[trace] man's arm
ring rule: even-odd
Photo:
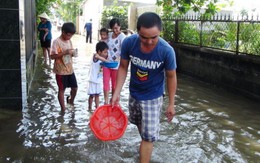
[[[112,106],[115,105],[117,105],[119,102],[120,93],[125,81],[127,74],[128,70],[129,60],[126,60],[121,58],[120,62],[120,66],[119,66],[117,75],[116,84],[115,92],[113,94],[113,98],[112,96],[111,102]]]
[[[175,110],[174,106],[175,102],[175,96],[177,88],[177,79],[176,70],[168,70],[166,71],[167,87],[169,99],[169,103],[166,109],[166,113],[165,113],[169,122],[173,119],[173,117],[175,114]]]

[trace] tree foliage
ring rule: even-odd
[[[59,0],[35,0],[36,6],[36,15],[38,15],[44,12],[47,12],[45,13],[49,14],[51,13],[50,9],[53,5],[55,3],[58,1],[61,1]]]
[[[109,25],[109,21],[113,18],[118,18],[120,20],[121,28],[122,29],[127,29],[128,27],[128,6],[118,6],[116,1],[115,1],[112,6],[105,6],[103,9],[101,23],[102,27],[110,28]]]
[[[60,0],[58,1],[57,2],[57,6],[56,4],[55,10],[56,16],[60,18],[65,21],[69,21],[71,22],[76,23],[76,17],[80,15],[81,15],[82,12],[80,6],[84,0],[76,0],[64,1]]]
[[[163,13],[163,17],[166,18],[170,18],[173,16],[180,16],[185,14],[189,11],[193,11],[200,14],[202,16],[209,16],[213,15],[219,10],[218,3],[219,0],[157,0],[157,5],[162,7]],[[226,1],[230,4],[232,0],[224,0]]]
[[[76,22],[76,17],[80,14],[82,13],[80,6],[84,0],[66,0],[68,1],[60,0],[36,0],[36,15],[38,15],[44,12],[46,12],[49,16],[54,13],[55,14],[54,17],[57,17],[65,21],[70,21],[74,23]]]
[[[177,41],[172,38],[172,36],[175,31],[174,29],[176,25],[171,21],[165,21],[167,20],[171,20],[174,18],[172,17],[177,17],[185,15],[188,11],[193,11],[197,13],[202,17],[209,17],[215,14],[223,4],[218,4],[218,0],[157,0],[157,5],[162,7],[162,18],[164,21],[164,28],[161,34],[166,40],[171,41]],[[224,0],[228,2],[232,0]]]

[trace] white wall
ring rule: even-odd
[[[98,31],[101,27],[100,28],[101,17],[103,6],[103,0],[87,0],[83,5],[83,14],[82,21],[85,23],[82,23],[80,28],[83,29],[86,22],[88,22],[91,18],[92,20],[92,38],[94,39],[98,39]],[[85,35],[85,32],[84,33]]]

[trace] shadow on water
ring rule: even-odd
[[[140,138],[135,125],[129,124],[123,137],[118,140],[109,142],[102,142],[95,137],[90,130],[88,123],[93,111],[87,111],[87,101],[86,76],[89,65],[89,59],[94,47],[84,50],[91,51],[86,55],[84,51],[74,62],[75,71],[79,86],[79,90],[74,106],[67,105],[68,108],[64,114],[61,113],[57,97],[57,87],[54,74],[52,72],[51,66],[43,64],[43,59],[39,57],[39,62],[28,99],[28,106],[20,113],[1,110],[0,125],[0,162],[90,162],[108,163],[126,162],[133,163],[138,162],[139,158],[138,153]],[[176,97],[176,108],[177,114],[172,122],[169,124],[163,114],[161,121],[161,132],[160,140],[156,142],[152,157],[152,162],[168,163],[183,162],[243,162],[258,162],[255,160],[260,160],[260,104],[235,94],[229,93],[224,90],[202,82],[197,81],[192,78],[179,74],[178,79],[178,89]],[[124,111],[128,114],[127,108],[128,94],[128,87],[126,84],[121,94],[121,104]],[[167,104],[167,98],[165,98],[165,104]],[[100,100],[103,101],[103,95]]]

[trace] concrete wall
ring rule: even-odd
[[[234,54],[230,52],[224,52],[217,50],[209,50],[206,48],[201,48],[197,47],[180,45],[176,44],[174,47],[177,56],[178,72],[182,73],[198,78],[202,80],[213,84],[218,85],[235,92],[240,93],[250,98],[260,100],[260,56],[238,55]]]
[[[138,6],[138,4],[133,4],[129,6],[128,13],[128,29],[135,31],[136,31],[136,25],[138,17],[145,12],[153,12],[160,13],[160,8],[158,6],[154,5],[148,5],[148,4],[146,5]]]
[[[83,16],[77,16],[76,21],[76,33],[80,35],[84,35],[85,33],[84,34],[85,30],[84,29],[85,21]]]
[[[27,89],[30,83],[32,77],[34,64],[35,42],[35,37],[33,29],[35,25],[33,20],[31,16],[34,10],[34,0],[0,0],[0,14],[1,18],[0,23],[0,78],[1,85],[0,90],[0,109],[12,109],[19,110],[25,107],[26,103]]]
[[[138,30],[136,29],[137,21],[138,17],[145,12],[153,12],[160,13],[160,8],[158,6],[154,5],[144,5],[138,6],[138,4],[131,4],[133,5],[129,6],[128,13],[128,29],[132,30],[136,32]]]
[[[85,23],[92,19],[92,39],[98,39],[99,34],[98,32],[101,27],[100,24],[101,20],[101,16],[103,7],[103,1],[101,0],[87,0],[89,1],[85,1],[85,2],[82,7],[83,7],[83,14],[81,20],[81,21],[85,22],[83,24],[82,22],[79,28],[84,29],[84,27]],[[85,33],[84,34],[85,36]]]
[[[25,53],[26,59],[25,58],[26,69],[26,80],[27,92],[29,91],[31,82],[33,79],[35,67],[38,51],[38,46],[37,42],[38,38],[37,31],[37,24],[36,20],[37,20],[36,16],[35,5],[35,1],[33,0],[25,0],[24,3],[25,7],[24,14],[24,21],[25,27],[24,25],[25,34],[25,38],[24,36],[25,42]],[[20,16],[22,14],[21,12]]]

